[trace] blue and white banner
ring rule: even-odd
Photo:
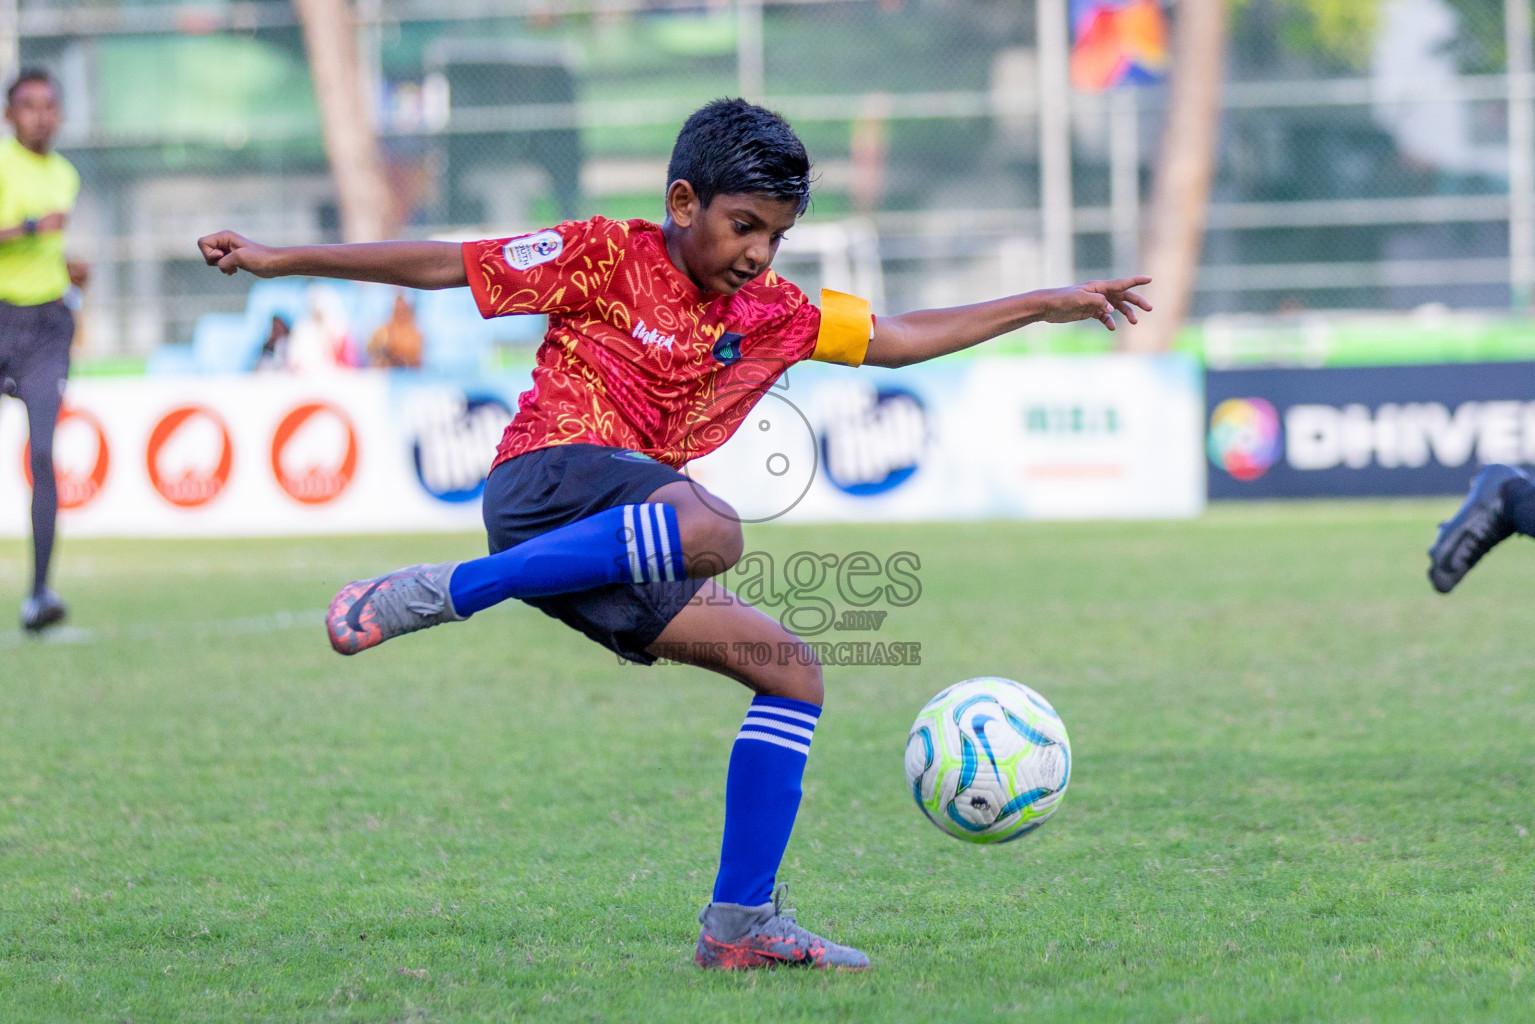
[[[1192,516],[1202,509],[1205,490],[1199,369],[1184,357],[982,357],[897,371],[812,364],[797,365],[757,405],[733,439],[686,471],[746,522],[887,521]],[[75,536],[247,536],[481,529],[480,498],[497,443],[529,375],[457,380],[401,372],[359,371],[320,375],[174,376],[80,380],[70,383],[54,446],[64,533]],[[24,537],[29,529],[25,417],[19,402],[0,402],[0,536]]]
[[[1205,473],[1200,447],[1201,370],[1184,355],[1079,357],[975,356],[898,370],[805,363],[791,369],[722,449],[689,465],[689,474],[724,500],[747,522],[1015,519],[1120,519],[1194,516],[1204,507]]]

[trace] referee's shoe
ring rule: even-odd
[[[64,600],[45,586],[41,593],[29,595],[25,601],[21,602],[21,628],[30,633],[39,633],[51,626],[57,626],[70,611],[64,607]]]

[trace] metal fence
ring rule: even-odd
[[[791,118],[811,150],[820,177],[810,221],[840,226],[803,233],[782,255],[782,270],[808,287],[853,277],[890,312],[1034,287],[1046,279],[1045,220],[1061,211],[1042,203],[1040,13],[1033,0],[732,0],[688,4],[624,0],[358,0],[354,8],[362,62],[404,235],[421,237],[513,232],[574,215],[659,216],[667,153],[681,120],[704,100],[735,93],[761,99]],[[1368,31],[1336,39],[1310,20],[1299,0],[1249,0],[1234,14],[1218,178],[1195,313],[1450,307],[1506,310],[1535,271],[1509,253],[1528,250],[1532,213],[1528,73],[1507,75],[1507,54],[1528,54],[1528,12],[1494,0],[1391,0]],[[279,244],[336,238],[339,224],[296,14],[280,0],[202,3],[0,0],[0,61],[51,67],[66,92],[64,151],[81,169],[85,185],[71,243],[97,267],[87,299],[88,348],[96,354],[141,353],[161,343],[186,341],[199,314],[239,308],[245,285],[205,271],[191,246],[198,234],[226,225]],[[1070,246],[1075,277],[1133,269],[1166,97],[1160,86],[1070,96]]]

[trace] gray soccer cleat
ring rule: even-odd
[[[465,620],[452,607],[449,582],[458,562],[447,562],[434,565],[414,565],[373,579],[355,581],[342,588],[331,603],[326,620],[327,630],[332,646],[339,654],[350,655],[377,645],[391,638],[447,622]]]
[[[66,606],[59,596],[51,589],[45,588],[41,593],[30,595],[24,600],[21,607],[20,620],[22,628],[29,633],[37,634],[65,619],[67,612]]]
[[[698,916],[702,926],[694,957],[699,966],[710,969],[736,970],[782,965],[842,970],[864,970],[870,967],[869,957],[856,949],[831,942],[798,925],[793,910],[781,909],[788,887],[779,886],[772,902],[754,906],[711,902]]]
[[[1449,593],[1488,551],[1515,532],[1513,523],[1508,519],[1502,494],[1505,483],[1526,476],[1519,470],[1508,465],[1490,464],[1480,470],[1473,479],[1468,497],[1453,517],[1441,524],[1435,542],[1428,552],[1431,562],[1428,573],[1431,584],[1441,593]]]

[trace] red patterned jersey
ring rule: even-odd
[[[821,312],[801,290],[768,271],[731,296],[702,292],[669,260],[660,226],[641,220],[618,222],[599,217],[515,238],[465,243],[462,252],[471,289],[483,317],[546,312],[550,326],[537,355],[532,388],[520,397],[518,411],[498,447],[496,464],[529,451],[560,444],[586,443],[629,448],[676,467],[715,449],[731,436],[758,399],[791,364],[812,356],[839,362],[860,363],[873,320],[867,318],[827,316],[841,326],[828,335]]]

